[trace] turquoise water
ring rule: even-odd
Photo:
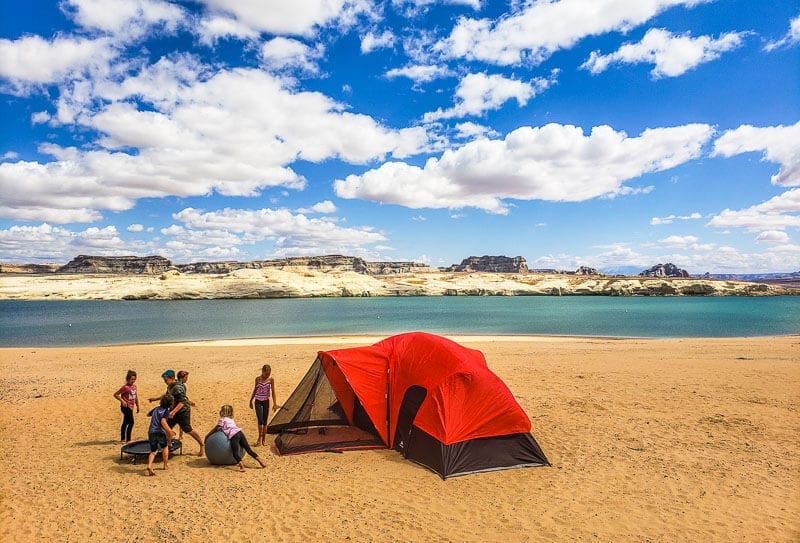
[[[389,335],[409,331],[423,331],[446,334],[512,334],[634,337],[705,337],[768,336],[800,334],[800,296],[766,297],[445,297],[330,298],[298,299],[155,301],[64,301],[38,302],[0,301],[0,346],[74,346],[237,338],[355,334]]]

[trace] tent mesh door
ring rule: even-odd
[[[385,446],[367,417],[358,416],[364,409],[357,403],[355,407],[356,421],[362,428],[350,425],[325,373],[318,357],[305,376],[282,407],[269,423],[268,432],[272,434],[279,434],[275,442],[279,452],[285,454],[319,451],[333,451],[350,449],[375,448]]]

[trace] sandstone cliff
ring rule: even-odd
[[[165,272],[171,267],[171,263],[168,259],[158,256],[149,256],[145,257],[131,256],[106,257],[80,255],[55,271],[59,273],[106,274],[159,274]]]
[[[189,299],[381,296],[525,296],[529,295],[560,296],[763,296],[785,294],[800,294],[800,289],[789,289],[775,285],[708,279],[589,276],[570,274],[525,274],[450,272],[434,271],[405,274],[369,275],[352,271],[343,272],[292,266],[284,268],[240,269],[224,274],[182,273],[173,268],[160,275],[140,274],[82,274],[0,275],[0,300],[40,300],[93,299],[119,300],[154,299],[162,300]]]

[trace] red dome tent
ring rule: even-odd
[[[392,447],[409,459],[430,468],[444,478],[482,471],[549,464],[530,432],[530,421],[505,384],[488,368],[483,354],[436,335],[417,332],[393,336],[371,346],[319,352],[312,367],[270,424],[269,432],[278,434],[275,442],[280,454],[321,451]]]

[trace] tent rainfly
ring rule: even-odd
[[[488,367],[482,353],[433,334],[414,332],[390,337],[371,346],[321,351],[305,376],[271,422],[268,431],[277,435],[275,442],[280,454],[392,447],[406,458],[433,470],[443,478],[492,470],[550,465],[530,431],[530,421],[505,384]]]

